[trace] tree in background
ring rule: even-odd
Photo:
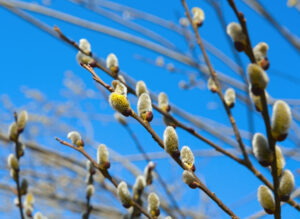
[[[299,32],[299,2],[295,0],[284,3],[267,3],[256,0],[236,2],[232,0],[180,1],[129,2],[133,7],[107,0],[79,0],[52,2],[30,3],[26,1],[0,0],[2,20],[7,19],[3,33],[3,86],[5,90],[1,97],[1,128],[0,134],[2,155],[1,188],[1,207],[4,217],[39,218],[205,218],[259,218],[268,214],[272,218],[297,218],[300,208],[297,184],[299,153],[299,110],[298,89],[299,77],[294,73],[299,70],[300,41],[296,36]],[[21,84],[21,94],[15,94]],[[63,80],[63,88],[59,85],[58,80]],[[67,70],[64,77],[59,72]]]

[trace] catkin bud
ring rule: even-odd
[[[86,197],[89,198],[94,194],[95,190],[95,188],[93,184],[89,184],[88,186],[87,184],[86,191]]]
[[[144,188],[145,188],[146,184],[144,176],[140,175],[138,176],[137,177],[135,183],[133,186],[133,196],[136,201],[139,197],[140,197],[143,192]]]
[[[17,170],[19,169],[19,162],[17,158],[16,158],[14,154],[10,154],[8,157],[7,162],[8,162],[8,166],[10,169]]]
[[[269,147],[267,140],[264,135],[260,133],[256,133],[253,137],[252,142],[252,146],[254,155],[260,164],[265,167],[270,165],[273,159],[272,153]]]
[[[137,105],[138,111],[139,116],[144,120],[149,122],[152,121],[153,118],[152,107],[151,99],[148,93],[142,93],[139,97]]]
[[[259,186],[257,194],[258,200],[261,205],[268,214],[273,214],[275,210],[275,203],[273,195],[271,190],[267,187],[263,185],[262,185],[260,186]]]
[[[165,130],[163,136],[164,143],[164,147],[167,153],[168,153],[172,156],[177,157],[180,155],[179,152],[178,145],[179,145],[178,141],[178,137],[176,132],[174,128],[172,126],[168,126]]]
[[[131,108],[128,100],[126,96],[118,93],[116,92],[112,92],[109,97],[109,102],[113,109],[117,110],[119,112],[123,115],[125,116],[129,116],[131,113]]]
[[[237,23],[233,22],[232,22],[228,24],[227,27],[226,31],[227,33],[232,39],[234,43],[235,48],[240,52],[244,50],[246,47],[246,37],[244,33],[243,32],[241,25]]]
[[[21,142],[18,148],[18,151],[17,152],[19,157],[21,157],[25,154],[24,153],[26,146],[23,144]]]
[[[267,43],[263,42],[259,42],[255,47],[254,46],[253,53],[257,63],[265,70],[267,70],[269,67],[269,61],[267,57],[267,53],[268,49],[269,48]]]
[[[234,107],[236,98],[235,90],[231,88],[227,88],[229,89],[226,89],[225,93],[224,98],[226,105],[230,108]]]
[[[114,114],[115,119],[123,125],[127,125],[127,123],[126,119],[121,113],[117,112]]]
[[[79,48],[84,52],[78,51],[78,52],[76,56],[78,63],[86,64],[90,64],[94,61],[92,57],[88,56],[91,55],[91,46],[89,42],[85,39],[80,39],[79,44]]]
[[[210,91],[214,93],[217,92],[218,89],[216,84],[213,78],[211,77],[208,78],[207,86]]]
[[[254,95],[259,95],[264,91],[267,86],[269,79],[266,73],[259,65],[255,64],[249,64],[247,69],[250,83],[251,83],[251,91],[252,91]]]
[[[112,83],[113,89],[114,87],[114,92],[118,93],[119,94],[124,95],[126,98],[127,94],[127,87],[119,80],[113,80]]]
[[[159,108],[166,112],[169,112],[171,108],[169,104],[168,95],[167,97],[166,93],[162,92],[160,92],[158,96],[158,102]]]
[[[280,147],[278,146],[276,146],[275,149],[276,154],[277,170],[277,175],[280,176],[282,172],[282,170],[285,166],[285,160]]]
[[[122,203],[125,208],[129,208],[132,204],[132,201],[130,193],[127,186],[126,182],[122,181],[123,182],[120,182],[117,188],[117,194]]]
[[[281,200],[286,201],[288,200],[290,195],[293,190],[295,185],[295,181],[293,173],[289,170],[285,170],[280,178],[279,185],[279,193]]]
[[[283,141],[287,137],[290,126],[292,120],[292,116],[291,111],[289,105],[285,102],[281,100],[277,100],[273,106],[272,120],[271,125],[271,129],[273,138],[278,141]]]
[[[14,121],[9,127],[9,132],[8,130],[10,140],[15,141],[17,140],[18,134],[18,128],[16,123]]]
[[[194,188],[193,189],[197,187],[196,180],[196,178],[194,174],[193,173],[193,172],[186,170],[184,170],[183,173],[182,178],[185,184],[186,183],[190,188]]]
[[[148,212],[155,218],[157,218],[160,214],[159,205],[160,207],[160,202],[159,197],[153,192],[148,195]]]
[[[119,65],[118,60],[115,54],[113,53],[111,53],[107,56],[106,61],[106,67],[111,70],[114,74],[117,74],[119,71]]]
[[[24,201],[24,205],[27,206],[33,206],[33,205],[35,201],[33,194],[30,192],[28,193],[27,194]]]
[[[21,133],[24,129],[27,123],[28,119],[28,115],[27,111],[21,111],[21,112],[18,116],[17,122],[18,132]]]
[[[44,216],[39,212],[35,213],[35,214],[33,218],[34,219],[44,219],[48,218]]]
[[[28,181],[26,179],[22,179],[21,184],[20,192],[22,196],[23,195],[27,194],[28,186]]]
[[[201,8],[197,7],[193,7],[192,9],[193,19],[192,17],[193,24],[197,26],[198,27],[202,26],[203,22],[204,22],[205,16],[204,12]]]
[[[92,174],[92,175],[96,173],[95,169],[91,161],[89,160],[87,160],[86,163],[86,168],[89,173]]]
[[[145,166],[144,173],[145,181],[147,185],[148,185],[152,184],[153,178],[153,171],[155,167],[155,163],[151,161],[150,161],[146,167]]]
[[[16,181],[17,179],[17,174],[16,170],[12,169],[10,169],[10,175],[12,179]]]
[[[24,207],[25,215],[29,217],[32,217],[33,207],[34,206],[26,205]]]
[[[79,132],[75,131],[72,131],[68,133],[67,138],[71,140],[72,144],[73,144],[79,147],[83,147],[84,145],[84,143]]]
[[[106,146],[104,144],[100,144],[97,151],[97,163],[98,163],[100,168],[103,169],[108,169],[110,166],[109,157],[109,153]]]
[[[164,58],[160,56],[158,56],[155,61],[155,64],[160,67],[163,67],[165,63],[164,60]]]
[[[138,81],[136,84],[136,94],[139,98],[141,95],[141,94],[146,93],[148,94],[149,93],[147,89],[146,85],[144,81]]]
[[[187,146],[183,146],[180,152],[181,159],[182,161],[189,170],[195,171],[195,167],[194,162],[195,161],[193,153],[189,147]]]

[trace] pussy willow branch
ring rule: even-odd
[[[197,176],[193,173],[195,177],[197,183],[203,186],[199,187],[199,188],[207,194],[213,201],[217,203],[220,208],[230,216],[233,218],[238,218],[221,200],[204,185]],[[144,121],[132,110],[131,109],[131,114],[130,116],[140,123],[149,133],[162,149],[164,149],[164,144],[162,140],[158,135],[152,128],[149,123]],[[104,86],[109,92],[113,92],[113,88],[112,88],[107,84],[101,80],[92,67],[88,66],[89,65],[82,64],[82,66],[92,74],[94,80]],[[175,157],[171,156],[174,161],[184,170],[188,170],[178,157]]]
[[[281,217],[281,210],[280,199],[278,191],[279,185],[279,178],[277,170],[277,164],[276,151],[275,146],[276,142],[272,136],[271,131],[270,119],[269,116],[266,95],[265,97],[265,92],[262,92],[261,96],[260,94],[260,98],[262,105],[262,116],[265,124],[268,140],[269,146],[272,152],[273,156],[273,160],[271,166],[272,166],[271,171],[273,179],[274,188],[275,204],[275,209],[274,216],[276,219],[280,219]],[[252,63],[256,63],[256,62],[252,48],[250,39],[247,27],[246,20],[243,13],[238,11],[238,10],[235,4],[234,0],[227,0],[232,9],[237,17],[239,21],[246,38],[247,45],[245,53],[249,58]]]
[[[95,160],[85,151],[83,147],[78,147],[71,144],[67,142],[60,139],[61,138],[56,137],[56,140],[63,145],[67,146],[79,152],[87,158],[98,171],[102,173],[102,175],[106,178],[117,188],[118,186],[118,184],[115,179],[111,176],[107,170],[105,170],[101,169]],[[134,206],[138,208],[141,212],[143,214],[148,218],[152,219],[152,217],[149,213],[136,203],[133,201]]]
[[[225,102],[220,83],[219,82],[217,75],[209,59],[204,46],[196,25],[194,25],[189,9],[185,0],[181,0],[182,3],[185,10],[186,15],[191,24],[196,37],[197,43],[199,46],[202,52],[205,61],[207,65],[211,75],[217,86],[218,87],[217,92],[222,102],[227,114],[234,131],[236,138],[244,157],[244,161],[247,163],[250,163],[250,161],[244,144],[241,137],[234,118],[231,113],[230,109]]]
[[[15,170],[16,176],[16,181],[15,179],[17,189],[17,193],[18,203],[19,201],[18,206],[20,213],[20,215],[21,219],[25,219],[24,214],[23,208],[22,197],[20,185],[20,159],[19,152],[21,144],[20,145],[18,138],[19,140],[19,134],[17,134],[16,140],[13,141],[15,145],[15,155],[19,163],[19,168]],[[14,113],[15,121],[16,123],[17,121],[17,113]]]
[[[167,113],[163,111],[158,107],[156,105],[152,104],[153,108],[163,115],[164,115],[176,122],[177,126],[182,128],[201,140],[202,140],[211,146],[216,150],[220,152],[234,160],[243,165],[248,169],[260,180],[271,189],[273,190],[273,185],[250,163],[251,164],[246,164],[243,160],[228,152],[219,146],[215,144],[209,140],[198,134],[193,128],[186,126],[177,120],[168,113]],[[109,75],[117,79],[117,77],[114,77],[112,73],[98,62],[96,62],[97,67],[99,68]],[[300,211],[300,205],[290,198],[287,202],[292,206],[298,210]],[[135,95],[135,91],[130,87],[126,84],[125,85],[128,89],[129,92]],[[90,54],[85,54],[90,56],[92,55]],[[75,47],[72,43],[70,44],[74,46]],[[68,40],[72,42],[74,41]],[[84,51],[79,50],[82,52]]]

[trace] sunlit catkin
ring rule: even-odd
[[[159,197],[154,193],[153,192],[148,195],[148,212],[153,216],[151,217],[157,218],[160,214],[160,208],[159,210],[160,202]]]
[[[269,48],[267,43],[263,42],[260,42],[255,46],[253,50],[254,56],[258,65],[259,65],[265,70],[267,70],[269,67],[269,61],[267,57],[267,53],[268,49]]]
[[[197,187],[196,180],[196,178],[194,174],[193,173],[193,172],[186,170],[184,170],[182,176],[182,178],[185,184],[186,183],[190,188],[194,188],[193,189]]]
[[[250,85],[251,83],[251,91],[252,91],[254,95],[258,95],[262,94],[267,86],[269,81],[269,79],[266,73],[259,65],[255,64],[249,64],[247,69]]]
[[[203,22],[204,22],[205,16],[204,12],[201,8],[197,7],[193,7],[192,10],[192,16],[193,14],[192,20],[193,24],[197,26],[198,27],[202,26]]]
[[[183,146],[180,152],[180,155],[182,163],[190,170],[195,171],[195,167],[194,163],[195,159],[193,153],[189,147],[187,146]]]
[[[257,197],[260,204],[268,214],[273,214],[275,210],[275,203],[273,195],[271,190],[267,187],[263,185],[262,185],[258,188]]]
[[[7,163],[9,168],[15,170],[15,171],[19,169],[19,162],[17,158],[16,158],[14,154],[10,154],[7,159]]]
[[[278,141],[283,141],[287,137],[290,126],[291,125],[292,117],[291,111],[289,105],[285,102],[281,100],[277,100],[273,106],[272,118],[271,125],[271,129],[273,138]]]
[[[207,86],[210,91],[214,93],[217,92],[218,89],[216,84],[213,78],[211,77],[209,77],[207,82]]]
[[[284,168],[286,163],[280,147],[278,146],[276,146],[275,149],[276,154],[277,170],[277,175],[280,176],[282,172],[283,168]]]
[[[78,51],[78,52],[76,56],[78,63],[85,64],[89,64],[93,62],[93,58],[88,55],[91,55],[91,46],[87,39],[80,39],[79,44],[79,48],[84,52]]]
[[[97,162],[100,168],[103,169],[108,169],[110,166],[109,157],[109,153],[106,146],[107,145],[101,144],[98,146],[97,153]]]
[[[67,138],[71,140],[72,144],[73,144],[79,147],[83,147],[84,145],[84,141],[82,139],[80,134],[78,134],[80,133],[76,131],[72,131],[68,133]]]
[[[109,102],[112,108],[119,112],[123,115],[125,116],[129,116],[131,113],[131,108],[128,100],[126,96],[118,93],[116,92],[112,92],[109,97]]]
[[[168,154],[169,153],[172,156],[178,157],[180,155],[179,152],[178,146],[179,146],[177,133],[176,133],[175,129],[171,126],[168,126],[165,130],[163,136],[164,144],[164,148]]]
[[[111,53],[107,56],[106,61],[106,67],[111,70],[111,72],[116,75],[117,75],[117,74],[119,71],[119,65],[118,60],[115,54],[113,53]]]
[[[240,52],[244,50],[246,46],[246,36],[243,32],[241,25],[235,22],[228,23],[226,31],[227,33],[232,39],[234,43],[235,48]]]
[[[139,116],[144,120],[149,122],[152,121],[153,118],[152,107],[151,99],[148,93],[142,93],[139,97],[138,99],[137,108]]]
[[[138,81],[136,84],[136,91],[135,89],[137,97],[139,97],[144,93],[149,93],[147,89],[147,87],[144,81]]]
[[[224,100],[227,106],[230,108],[234,107],[236,99],[236,97],[235,90],[231,88],[227,88],[229,89],[226,89],[224,97]]]
[[[86,194],[87,198],[91,198],[89,197],[93,196],[94,192],[95,192],[95,188],[93,184],[89,184],[88,186],[87,184],[86,190]]]
[[[281,200],[286,201],[288,200],[291,193],[294,189],[295,185],[295,179],[293,173],[289,170],[285,170],[282,174],[279,180],[279,193]]]
[[[27,123],[28,119],[28,115],[27,111],[23,110],[25,111],[21,111],[19,115],[18,114],[17,123],[18,131],[19,133],[23,131]]]
[[[17,123],[14,122],[10,124],[8,131],[8,133],[10,140],[15,141],[17,140],[18,134],[18,130]]]
[[[158,102],[159,108],[166,112],[169,112],[171,108],[169,104],[169,100],[167,94],[163,92],[160,92],[158,96]]]
[[[256,133],[253,137],[252,142],[252,147],[254,155],[258,161],[262,166],[269,166],[271,163],[273,159],[272,153],[269,147],[268,142],[264,135],[260,133]]]
[[[133,186],[133,196],[136,201],[139,197],[140,197],[143,192],[146,185],[145,178],[143,175],[140,175],[136,177],[136,180],[134,185]]]
[[[122,181],[123,182],[120,182],[117,188],[117,194],[119,198],[122,203],[122,204],[125,208],[129,208],[132,204],[132,201],[130,193],[127,186],[126,182]]]

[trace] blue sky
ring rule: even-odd
[[[66,99],[62,94],[64,76],[66,71],[71,71],[85,83],[87,88],[97,91],[96,87],[89,74],[77,64],[75,58],[76,52],[72,48],[52,37],[0,7],[1,35],[0,35],[2,51],[0,55],[1,65],[0,95],[5,94],[9,95],[16,108],[27,106],[29,99],[25,98],[20,88],[25,85],[30,88],[38,89],[46,95],[49,101],[56,103],[64,103]],[[103,34],[88,30],[45,16],[31,13],[51,26],[58,25],[67,36],[78,42],[80,38],[87,38],[92,45],[92,50],[98,57],[105,58],[111,51],[117,55],[122,70],[137,80],[144,80],[149,88],[155,92],[165,91],[169,96],[171,102],[185,110],[195,115],[209,118],[229,126],[229,121],[217,96],[204,89],[181,90],[177,87],[180,80],[187,80],[186,76],[179,74],[171,74],[165,70],[133,58],[136,54],[156,60],[157,53]],[[250,36],[253,45],[261,41],[268,42],[270,49],[268,55],[271,65],[268,73],[270,80],[267,91],[275,98],[288,98],[295,99],[299,98],[300,62],[300,54],[272,27],[264,20],[239,0],[237,6],[246,15]],[[260,183],[249,171],[225,157],[209,158],[200,157],[196,161],[197,173],[206,182],[208,187],[213,191],[242,218],[262,209],[256,200],[256,190]],[[92,121],[95,132],[95,140],[105,144],[121,154],[125,155],[138,153],[125,130],[119,124],[100,121]],[[204,1],[188,1],[189,7],[198,6],[204,9],[206,16],[206,20],[200,31],[201,36],[231,58],[232,55],[220,25],[212,8]],[[174,22],[178,22],[178,15],[183,16],[183,9],[179,0],[145,1],[119,0],[118,2],[155,15]],[[276,2],[270,1],[262,1],[266,9],[283,25],[296,36],[300,36],[300,12],[295,9],[287,7],[285,1]],[[49,7],[61,11],[92,21],[140,36],[143,36],[67,1],[53,1]],[[94,112],[102,114],[113,115],[113,111],[98,94],[97,99],[86,101],[76,100],[76,104],[86,113],[90,108]],[[137,20],[136,22],[160,34],[177,46],[181,51],[186,51],[186,44],[182,37],[170,31],[144,21]],[[157,167],[160,173],[167,179],[174,179],[181,180],[181,170],[175,166],[173,161],[167,160],[157,161]],[[135,131],[148,152],[162,151],[147,132],[133,121],[131,125]],[[197,209],[199,202],[199,193],[188,189],[183,185],[185,190],[178,202],[183,206]],[[183,131],[178,129],[178,133],[181,146],[188,145],[194,150],[199,149],[208,149],[209,147]],[[232,111],[239,128],[248,129],[245,105],[238,103]],[[210,54],[214,67],[225,74],[241,80],[235,73]],[[237,20],[225,1],[221,1],[227,23]],[[283,205],[282,215],[286,218],[296,218],[299,213],[289,206]],[[161,137],[164,129],[160,114],[155,113],[155,119],[159,122],[152,126]],[[255,119],[255,131],[265,133],[263,122],[257,113]],[[84,130],[83,125],[73,119],[68,118],[64,120],[76,130]],[[286,168],[296,170],[299,166],[298,162],[288,158]],[[176,67],[192,70],[192,68],[165,57],[166,63],[172,62]],[[202,134],[226,147],[230,147],[201,130],[197,130]],[[256,161],[252,159],[256,166],[270,179],[270,175],[266,169],[260,167]],[[54,140],[46,143],[53,149],[58,149],[59,145]],[[250,195],[250,201],[240,206],[234,205]],[[288,140],[280,144],[286,147],[295,147],[294,143]],[[214,204],[212,210],[218,212],[220,218],[227,218]],[[110,83],[110,78],[98,71],[103,79]],[[127,174],[123,174],[132,184],[135,179]],[[121,171],[118,162],[111,170]],[[248,64],[247,58],[241,54],[244,65]],[[137,162],[138,166],[143,169],[145,162]],[[89,152],[96,154],[94,149],[88,148]],[[216,109],[209,109],[209,105],[215,105]],[[41,143],[46,144],[45,139],[40,139]],[[134,110],[135,98],[132,98]],[[72,152],[72,155],[83,158]],[[60,136],[64,137],[68,130]],[[275,72],[282,72],[281,76]],[[296,182],[299,187],[299,178]],[[244,142],[250,146],[249,141]],[[66,148],[66,153],[71,151]],[[168,172],[171,165],[172,171]],[[196,51],[200,55],[198,47]],[[37,109],[33,113],[39,113]]]

